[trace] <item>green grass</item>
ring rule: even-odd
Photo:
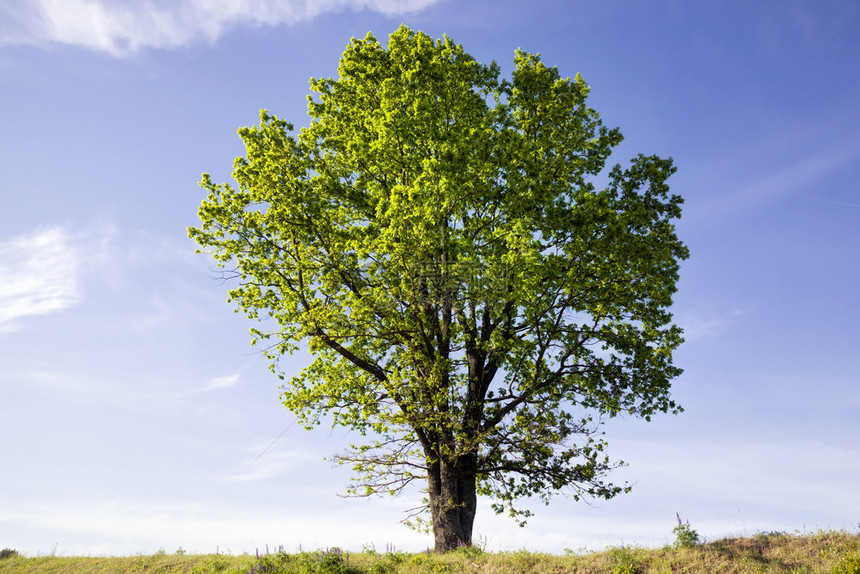
[[[324,574],[603,574],[710,573],[742,574],[779,573],[803,574],[809,573],[860,574],[860,534],[825,531],[814,534],[798,535],[771,533],[745,538],[728,538],[689,548],[669,546],[660,549],[630,548],[612,548],[602,552],[580,554],[554,555],[524,551],[506,552],[483,552],[478,548],[465,548],[445,555],[367,552],[344,554],[307,552],[292,554],[281,553],[262,557],[265,564],[275,568],[275,573]],[[262,561],[250,555],[169,555],[160,553],[155,555],[127,557],[32,557],[14,556],[0,560],[0,574],[46,573],[61,574],[117,574],[124,573],[173,574],[248,573]]]

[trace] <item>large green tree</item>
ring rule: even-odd
[[[416,480],[423,483],[437,551],[471,543],[478,494],[492,498],[494,509],[520,519],[530,513],[513,505],[521,496],[547,499],[556,492],[607,499],[629,489],[606,481],[606,474],[618,465],[605,456],[600,421],[621,413],[647,419],[656,413],[681,411],[669,395],[671,380],[680,374],[671,357],[683,338],[669,311],[681,261],[688,255],[671,222],[680,216],[681,197],[670,195],[666,180],[675,171],[671,159],[639,155],[627,166],[604,171],[605,161],[623,138],[617,129],[607,129],[586,102],[589,88],[581,78],[563,78],[536,55],[516,51],[511,80],[501,79],[497,64],[481,65],[447,37],[439,41],[401,26],[383,47],[373,36],[349,42],[340,62],[338,79],[311,79],[310,126],[299,130],[263,110],[260,125],[239,130],[248,155],[235,161],[233,175],[238,187],[201,180],[208,193],[199,210],[201,225],[188,232],[237,282],[228,297],[251,318],[263,320],[251,333],[281,376],[278,360],[305,342],[315,361],[283,385],[283,402],[307,428],[324,421],[356,430],[362,439],[338,457],[356,470],[351,494],[395,493]]]

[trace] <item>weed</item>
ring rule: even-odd
[[[639,574],[642,570],[642,566],[635,556],[631,549],[623,547],[617,548],[610,549],[610,557],[613,564],[612,574]]]
[[[590,549],[586,546],[582,546],[576,549],[564,548],[563,551],[565,556],[583,556],[594,553],[594,551]]]
[[[392,564],[381,562],[375,562],[369,566],[366,570],[368,574],[393,574],[396,572],[395,568]]]
[[[408,554],[402,551],[396,550],[394,544],[386,544],[386,553],[382,556],[388,561],[393,564],[396,564],[402,562],[408,558]]]
[[[269,574],[279,574],[287,572],[299,574],[349,574],[356,572],[347,565],[348,555],[336,546],[328,549],[315,552],[301,552],[294,558],[281,550],[276,554],[272,555],[268,554],[260,557],[260,565],[264,568],[255,572],[251,570],[250,574]]]
[[[223,556],[218,554],[214,555],[206,556],[201,559],[198,559],[192,567],[191,574],[203,574],[220,573],[226,570],[230,565],[230,561]]]
[[[334,547],[323,551],[318,551],[314,556],[314,561],[309,563],[314,566],[308,570],[311,572],[328,573],[338,573],[346,571],[343,551],[339,547]]]
[[[454,549],[453,554],[462,556],[470,560],[476,560],[484,554],[484,550],[479,546],[460,546],[455,550]]]
[[[245,572],[245,574],[272,574],[286,571],[293,561],[292,557],[284,551],[282,546],[276,554],[269,554],[267,545],[266,554],[261,554],[257,548],[255,551],[256,563],[251,565]]]
[[[686,523],[682,521],[678,513],[676,513],[678,524],[673,530],[676,536],[674,544],[675,548],[696,548],[701,542],[699,534],[691,526],[688,519]]]
[[[535,568],[538,561],[538,556],[524,549],[520,549],[510,554],[510,560],[517,570],[527,572]]]
[[[429,554],[420,553],[414,555],[409,559],[408,563],[412,565],[421,565],[427,562],[429,558]]]

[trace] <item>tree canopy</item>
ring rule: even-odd
[[[501,79],[499,65],[479,63],[448,37],[438,40],[401,26],[384,46],[371,35],[351,41],[342,56],[337,78],[310,79],[309,126],[301,129],[262,110],[258,126],[239,129],[247,154],[234,162],[235,185],[214,183],[205,173],[201,185],[208,193],[199,210],[201,225],[188,232],[236,280],[228,298],[259,325],[251,333],[283,380],[283,402],[308,429],[324,420],[356,430],[362,438],[338,459],[355,469],[351,494],[395,493],[417,480],[424,485],[437,551],[471,543],[477,496],[490,496],[495,510],[522,519],[530,513],[514,504],[519,498],[556,494],[609,498],[629,488],[606,479],[616,464],[607,457],[600,427],[603,418],[622,414],[645,418],[682,409],[670,398],[670,381],[682,372],[671,359],[683,336],[669,313],[681,261],[689,255],[672,222],[681,216],[681,197],[670,194],[667,180],[675,170],[672,160],[639,154],[626,165],[604,169],[608,158],[623,137],[618,129],[608,129],[586,102],[590,87],[580,77],[564,78],[537,55],[516,51],[511,79]],[[315,359],[297,376],[285,379],[278,361],[304,343]]]

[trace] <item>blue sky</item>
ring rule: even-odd
[[[639,152],[673,156],[679,171],[669,182],[687,201],[678,232],[693,254],[685,263],[673,312],[688,338],[675,357],[685,371],[673,388],[686,413],[646,422],[616,419],[605,426],[612,456],[630,463],[615,478],[636,483],[631,494],[590,506],[558,496],[548,508],[535,502],[536,515],[525,529],[492,514],[487,500],[480,502],[475,531],[493,550],[526,549],[552,551],[625,544],[658,546],[671,541],[676,511],[708,539],[773,530],[857,529],[860,516],[860,297],[860,5],[855,0],[686,2],[680,1],[300,0],[5,0],[0,8],[0,441],[0,545],[31,554],[131,554],[167,550],[250,552],[267,544],[293,549],[326,546],[425,549],[432,539],[398,524],[421,493],[372,500],[341,499],[349,474],[325,460],[351,440],[345,429],[302,431],[278,400],[278,381],[249,343],[250,322],[233,312],[206,256],[195,255],[185,229],[196,224],[202,171],[226,182],[233,159],[244,151],[235,130],[256,122],[261,108],[304,126],[309,77],[332,76],[348,39],[372,32],[381,40],[403,23],[437,37],[448,34],[480,61],[496,60],[509,74],[515,48],[536,52],[567,77],[580,73],[592,87],[590,104],[627,138],[610,162],[624,162]],[[297,373],[309,360],[299,353],[287,362]]]

